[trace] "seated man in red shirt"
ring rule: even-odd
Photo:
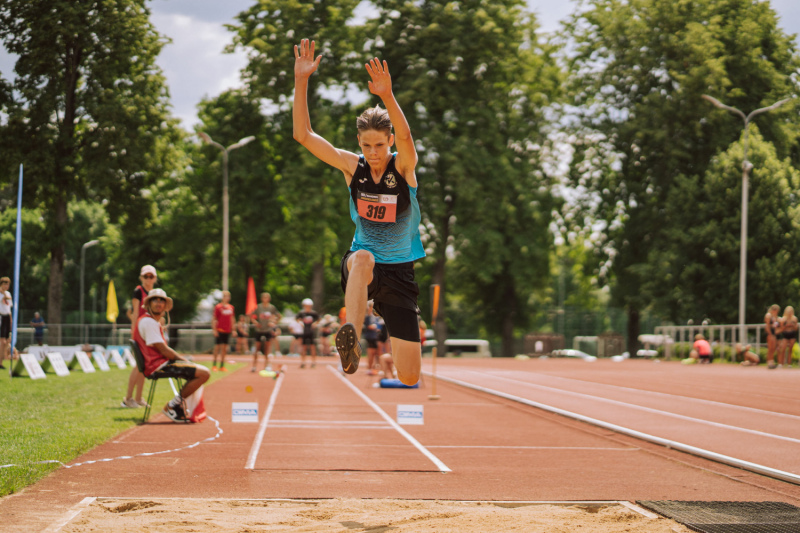
[[[184,400],[190,396],[209,379],[210,373],[205,367],[192,363],[169,347],[164,337],[159,320],[172,309],[173,300],[169,298],[163,289],[153,289],[148,293],[143,302],[146,312],[139,317],[136,326],[133,330],[133,337],[144,357],[145,366],[144,375],[153,379],[171,377],[185,379],[186,383],[176,396],[165,405],[163,413],[174,421],[185,423],[189,421],[185,411]]]

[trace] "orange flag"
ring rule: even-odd
[[[248,278],[247,295],[245,313],[249,315],[256,311],[257,305],[257,301],[255,288],[253,278]]]

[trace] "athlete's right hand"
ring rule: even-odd
[[[294,46],[294,50],[296,59],[295,66],[295,77],[304,78],[308,78],[316,71],[321,59],[321,55],[314,59],[315,41],[310,41],[307,39],[302,39],[301,44]]]

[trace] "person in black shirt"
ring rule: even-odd
[[[306,357],[309,350],[312,358],[311,368],[316,367],[316,359],[317,353],[315,339],[315,331],[320,319],[320,315],[313,310],[313,302],[309,297],[302,301],[303,310],[296,315],[295,319],[303,324],[302,344],[300,349],[301,357],[301,363],[300,368],[305,368]]]

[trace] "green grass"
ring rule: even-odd
[[[42,478],[61,466],[57,464],[33,465],[36,461],[56,460],[66,463],[138,423],[143,415],[143,409],[121,409],[120,403],[127,389],[129,370],[121,370],[113,366],[110,371],[85,374],[78,368],[69,376],[61,378],[49,372],[44,380],[32,380],[26,377],[9,378],[6,370],[0,374],[0,465],[15,464],[20,466],[0,469],[0,497],[16,492]],[[152,413],[154,417],[173,394],[168,382],[157,384]],[[227,375],[214,372],[207,385]],[[145,381],[144,397],[148,392],[151,381]],[[234,371],[241,363],[227,365]]]

